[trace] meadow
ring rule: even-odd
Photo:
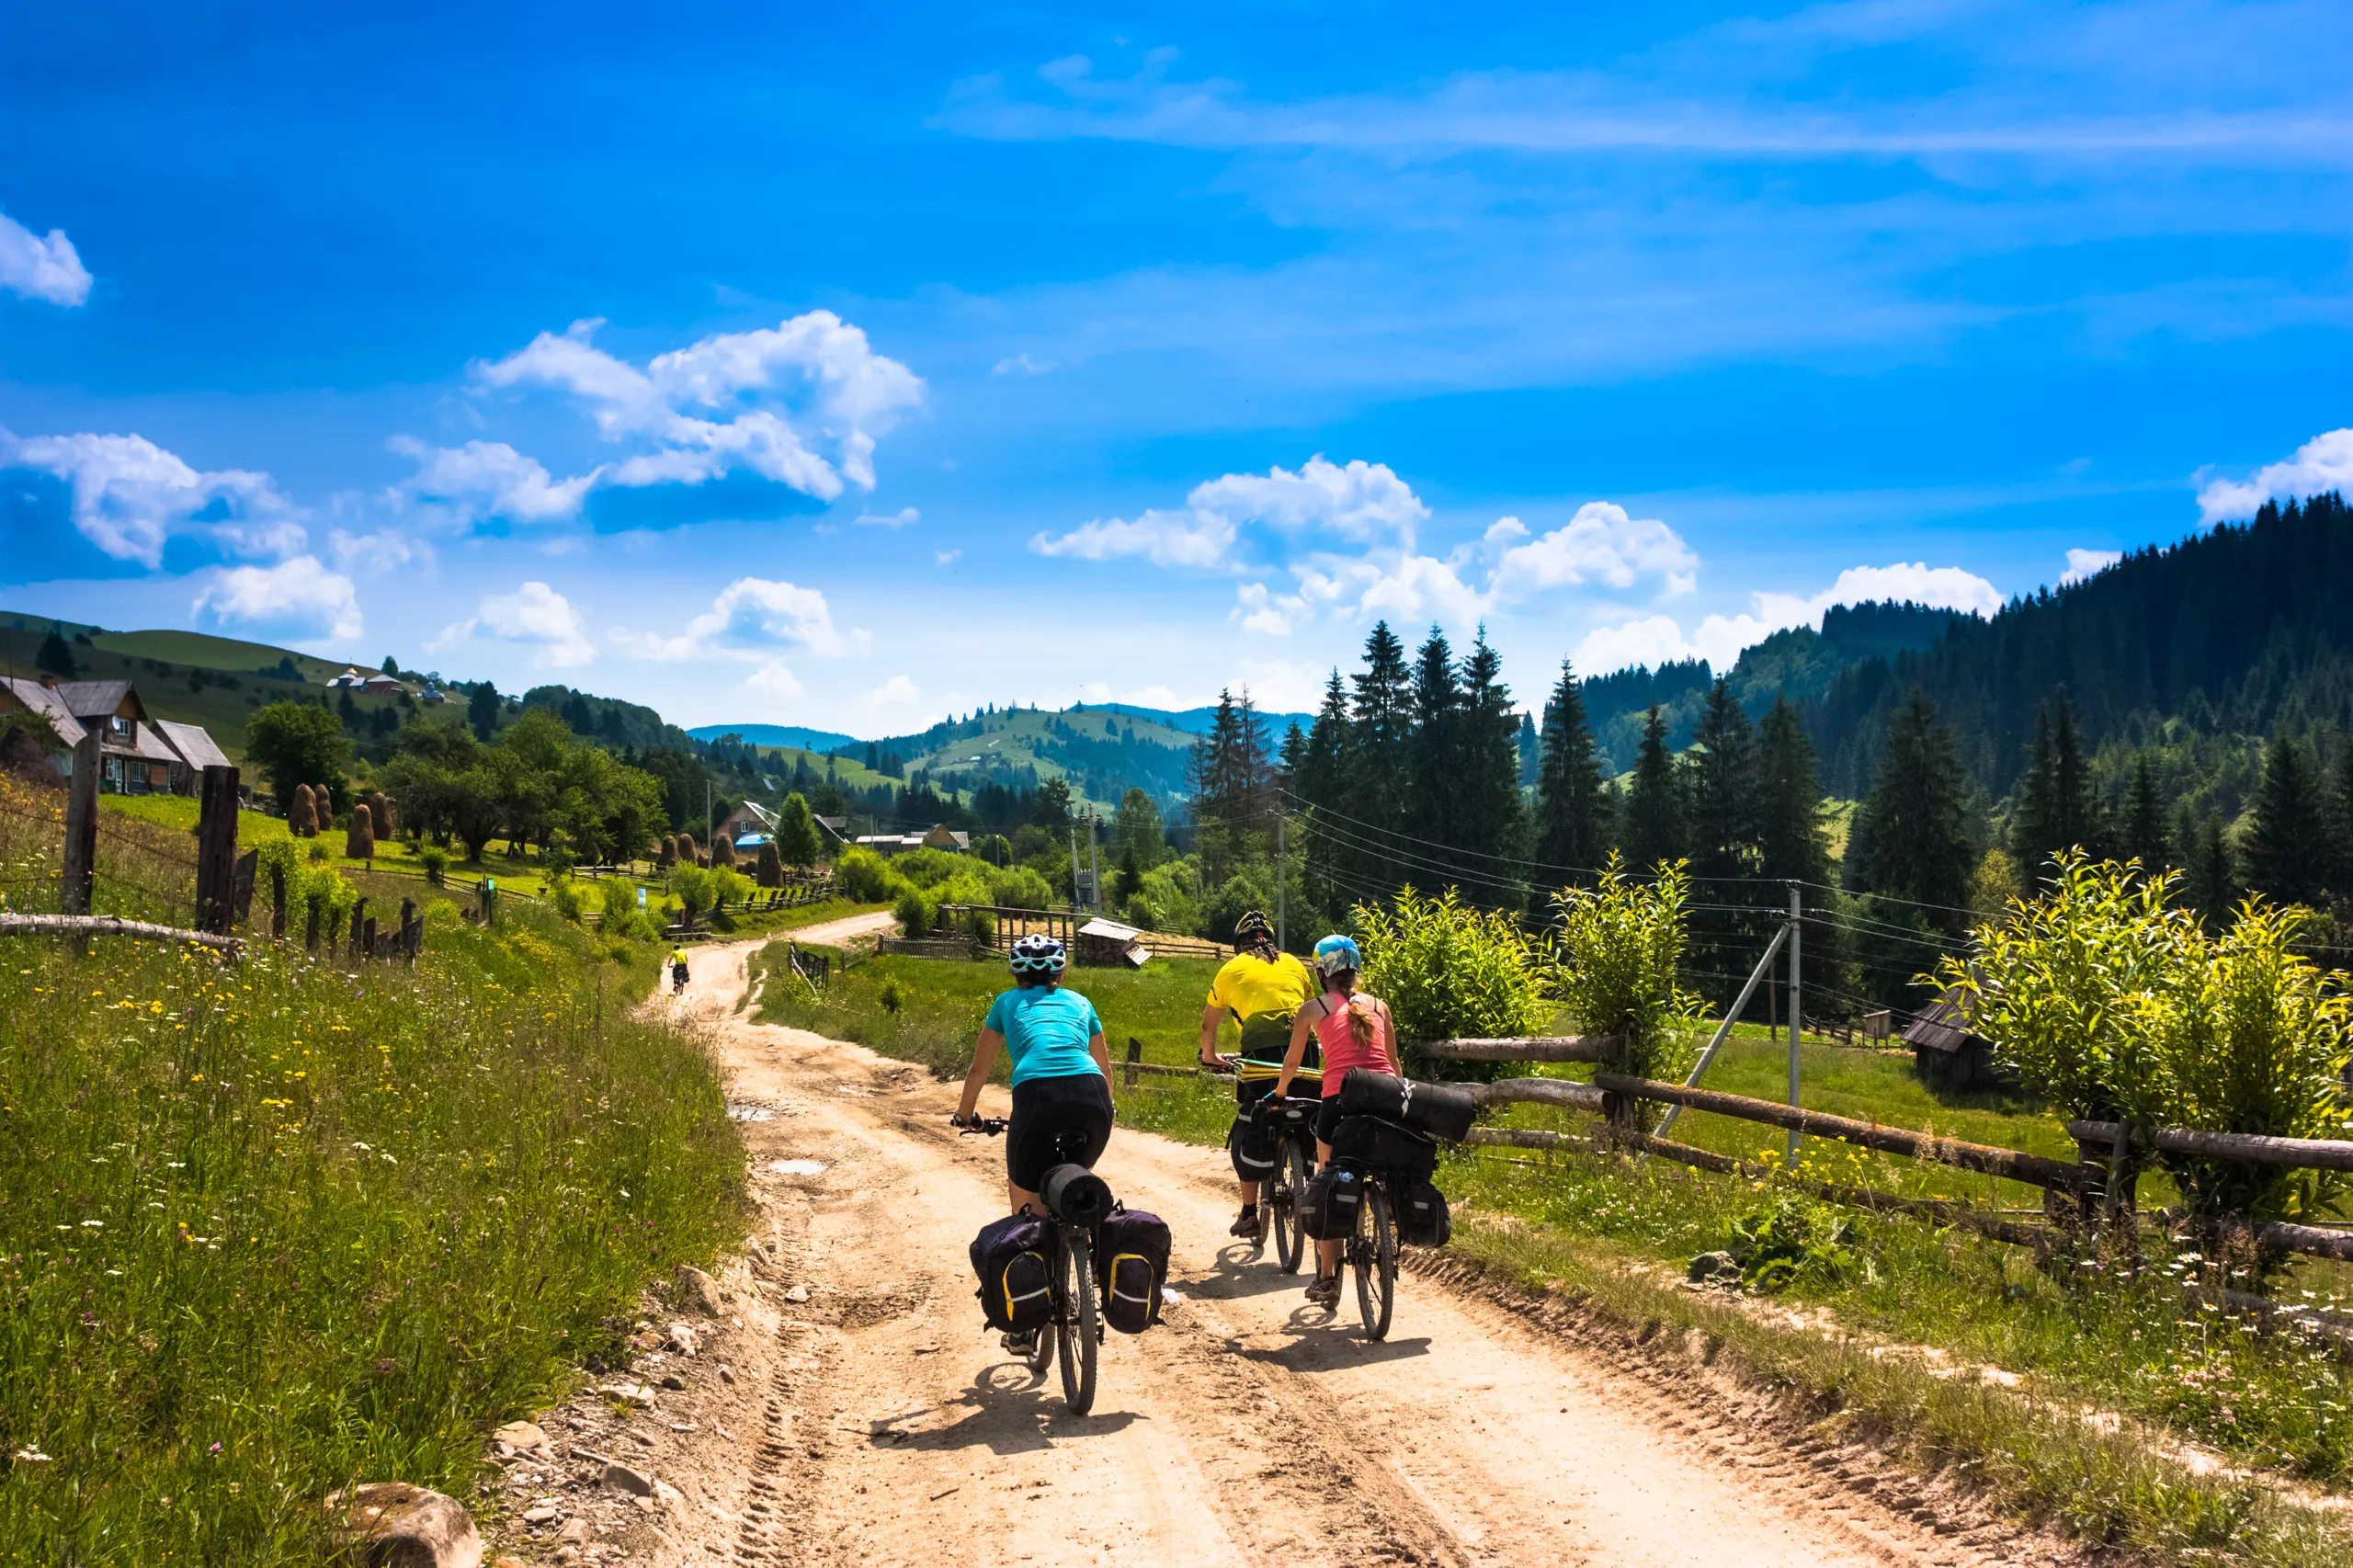
[[[320,1498],[348,1483],[399,1478],[469,1498],[489,1427],[543,1407],[619,1346],[645,1288],[681,1262],[707,1263],[740,1236],[742,1157],[713,1068],[693,1045],[626,1012],[654,979],[657,947],[601,939],[518,900],[487,930],[412,881],[362,877],[365,892],[422,896],[427,935],[420,963],[343,969],[262,941],[236,960],[185,947],[108,939],[79,959],[63,943],[27,940],[0,945],[0,1561],[31,1563],[312,1562],[330,1554]],[[39,858],[21,837],[0,846],[13,866]]]

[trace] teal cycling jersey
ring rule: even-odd
[[[1089,1050],[1090,1039],[1102,1032],[1102,1024],[1087,998],[1063,988],[1032,987],[1007,991],[995,998],[985,1017],[983,1027],[1002,1034],[1013,1066],[1011,1083],[1017,1085],[1031,1079],[1101,1073]]]

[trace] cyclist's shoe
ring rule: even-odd
[[[1325,1306],[1336,1306],[1339,1295],[1340,1278],[1336,1274],[1327,1277],[1319,1277],[1306,1287],[1304,1293],[1307,1301],[1312,1304]]]
[[[1256,1238],[1259,1233],[1260,1225],[1259,1212],[1256,1205],[1243,1207],[1236,1220],[1229,1229],[1229,1235],[1241,1238]]]
[[[1035,1329],[1021,1333],[1007,1333],[1001,1336],[1002,1348],[1010,1355],[1026,1358],[1035,1353],[1040,1331]]]

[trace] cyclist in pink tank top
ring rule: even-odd
[[[1356,989],[1363,957],[1352,938],[1334,934],[1316,943],[1313,966],[1326,988],[1323,994],[1303,1004],[1295,1016],[1289,1048],[1274,1093],[1284,1096],[1301,1064],[1311,1031],[1323,1052],[1323,1099],[1314,1126],[1319,1166],[1333,1160],[1330,1142],[1339,1119],[1339,1092],[1348,1071],[1358,1069],[1401,1075],[1393,1017],[1386,1003]],[[1338,1297],[1338,1264],[1344,1243],[1335,1239],[1318,1242],[1318,1275],[1305,1292],[1310,1302],[1335,1305]]]

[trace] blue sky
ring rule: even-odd
[[[1804,6],[1253,7],[1073,8],[404,7],[396,17],[250,6],[11,7],[0,74],[0,606],[125,626],[191,625],[527,687],[551,679],[652,703],[676,721],[800,722],[881,734],[987,701],[1195,703],[1246,682],[1270,708],[1303,707],[1374,619],[1491,635],[1524,702],[1558,671],[1733,649],[1844,598],[1895,595],[1979,608],[2289,494],[2353,483],[2350,12],[2341,5],[1863,3]]]

